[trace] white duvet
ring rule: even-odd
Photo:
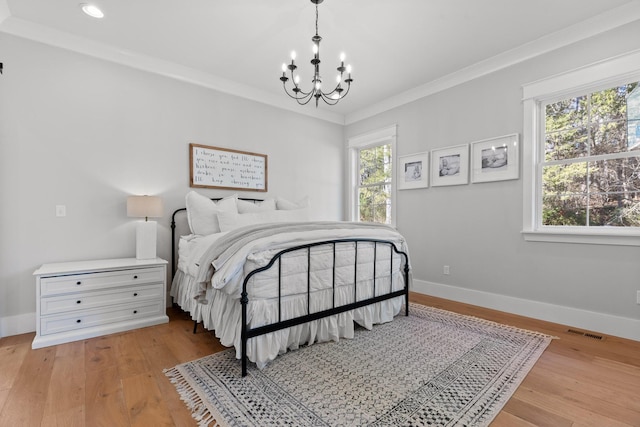
[[[364,226],[360,223],[319,223],[312,227],[279,226],[279,230],[264,232],[265,227],[248,227],[252,238],[244,238],[243,244],[234,246],[230,233],[241,235],[243,230],[204,236],[185,236],[180,239],[178,269],[171,291],[173,298],[198,321],[202,321],[207,329],[213,330],[224,346],[236,346],[236,356],[240,358],[241,305],[239,301],[243,280],[249,272],[268,263],[278,251],[292,246],[334,239],[357,238],[386,240],[394,242],[400,251],[408,252],[404,239],[395,229],[384,226]],[[373,296],[374,252],[375,256],[375,295],[388,293],[390,288],[397,290],[404,288],[404,279],[401,268],[403,260],[386,245],[359,242],[356,262],[355,243],[336,243],[335,252],[335,278],[333,273],[334,250],[332,245],[316,246],[310,250],[311,268],[307,270],[307,250],[283,255],[280,265],[254,276],[248,283],[248,320],[251,328],[331,308],[345,304]],[[261,368],[278,355],[301,345],[353,336],[354,321],[369,329],[373,324],[391,321],[401,308],[402,298],[394,299],[250,339],[247,348],[247,357]],[[277,279],[279,269],[282,278],[280,319],[278,313],[278,290]],[[230,246],[230,251],[219,250],[215,245]],[[205,270],[215,273],[210,279]],[[308,302],[307,287],[312,293]],[[207,277],[206,283],[198,280]],[[354,277],[357,281],[354,289]]]

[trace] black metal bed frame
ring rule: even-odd
[[[404,296],[405,316],[409,316],[409,261],[407,253],[399,250],[393,242],[385,240],[362,238],[344,238],[317,242],[296,246],[282,250],[275,254],[267,264],[248,273],[244,279],[240,302],[242,306],[241,348],[242,366],[242,376],[247,376],[247,341],[255,337],[341,313],[394,298]],[[281,320],[282,279],[281,272],[282,256],[297,251],[307,251],[307,314],[303,316],[285,320]],[[249,302],[247,286],[253,276],[272,268],[277,262],[278,266],[278,322],[253,328],[249,327],[247,323],[247,307]],[[333,299],[331,308],[312,313],[310,312],[311,290],[311,247],[332,245],[333,255],[333,272],[332,285]],[[355,252],[353,285],[354,303],[336,306],[335,296],[336,288],[336,245],[353,243]],[[372,297],[357,301],[357,281],[358,247],[360,243],[374,243]],[[376,296],[376,270],[378,245],[388,246],[390,253],[390,292]],[[404,281],[404,288],[393,292],[393,253],[400,255],[404,265],[402,269]],[[171,226],[172,230],[172,276],[175,276],[176,269],[175,254],[175,215],[186,208],[175,210],[172,216]],[[240,199],[256,202],[261,199]],[[196,320],[193,328],[195,334],[197,326]]]

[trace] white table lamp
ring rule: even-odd
[[[136,259],[151,259],[156,258],[157,226],[157,222],[148,220],[149,217],[155,218],[163,216],[163,207],[162,198],[155,196],[130,196],[127,200],[127,216],[132,217],[145,218],[145,221],[138,221],[136,228]]]

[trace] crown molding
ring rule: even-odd
[[[538,39],[479,62],[438,79],[397,95],[358,111],[346,115],[344,124],[348,125],[409,103],[511,66],[585,39],[605,32],[640,19],[640,1],[636,0],[556,32],[549,34]]]
[[[49,45],[148,72],[153,73],[228,94],[337,124],[344,125],[344,115],[320,109],[299,109],[297,104],[293,105],[286,99],[250,86],[229,80],[172,62],[145,55],[132,51],[119,48],[65,32],[10,16],[0,23],[0,31],[9,34]],[[2,4],[4,0],[0,0],[0,20],[2,11]]]

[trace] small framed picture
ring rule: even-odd
[[[397,188],[400,190],[424,188],[428,187],[429,166],[428,161],[428,152],[402,156],[398,158]]]
[[[519,179],[519,139],[518,134],[511,134],[509,135],[487,139],[471,143],[471,179],[473,183]]]
[[[431,150],[431,186],[462,185],[468,183],[469,157],[469,146],[467,144],[447,148]]]

